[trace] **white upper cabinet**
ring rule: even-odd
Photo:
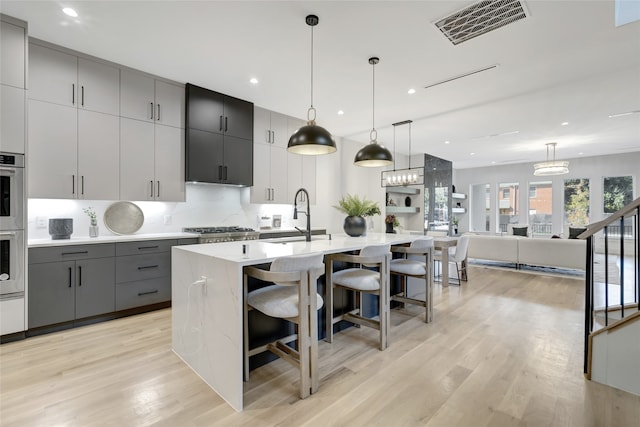
[[[184,133],[183,129],[167,126],[155,126],[151,123],[121,117],[120,134],[120,195],[121,199],[143,201],[147,200],[184,202],[186,197],[184,175]]]
[[[0,21],[0,83],[19,88],[25,88],[25,45],[26,35],[25,28],[5,21]]]
[[[167,83],[140,72],[129,70],[122,70],[121,77],[121,116],[176,127],[184,128],[185,96],[184,86]]]
[[[119,92],[120,70],[116,67],[83,58],[31,42],[29,53],[29,87],[29,98],[113,115],[119,115]]]
[[[26,90],[2,84],[0,87],[0,151],[15,153],[24,153],[25,145],[25,128],[26,124],[25,119],[25,91]]]

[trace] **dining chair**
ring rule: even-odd
[[[358,325],[370,327],[379,330],[379,347],[381,351],[388,347],[389,323],[389,266],[391,257],[390,244],[364,246],[357,255],[349,254],[332,254],[325,257],[326,279],[326,321],[327,329],[325,341],[332,343],[333,339],[333,325],[343,320],[351,322]],[[337,287],[354,292],[356,299],[356,308],[340,315],[334,316],[334,291]],[[378,311],[377,318],[364,317],[362,311],[363,294],[376,295],[378,300]],[[334,272],[334,262],[343,262],[354,263],[359,266],[340,270]]]
[[[304,399],[317,391],[319,386],[317,333],[318,335],[317,312],[323,305],[323,299],[317,292],[317,279],[324,272],[323,253],[275,258],[268,271],[251,266],[244,267],[244,292],[245,296],[244,325],[244,380],[249,381],[249,357],[265,351],[270,351],[298,368],[300,376],[300,398]],[[249,350],[249,312],[253,308],[271,317],[284,319],[294,324],[296,329],[295,334]],[[274,284],[259,288],[251,292],[247,292],[250,277]],[[295,349],[286,344],[296,341]]]

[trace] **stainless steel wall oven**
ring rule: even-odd
[[[25,265],[24,261],[25,251],[24,218],[24,155],[0,152],[0,299],[16,298],[24,296],[24,289]]]

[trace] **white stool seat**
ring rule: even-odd
[[[378,271],[374,271],[357,268],[351,268],[334,272],[332,277],[334,285],[342,286],[362,291],[375,291],[380,289],[380,274]]]
[[[271,285],[271,286],[264,287],[251,292],[248,295],[247,301],[250,306],[269,316],[279,318],[290,318],[299,316],[298,291],[298,287],[288,286]],[[323,306],[323,300],[321,296],[316,293],[317,305],[317,310]]]
[[[424,262],[419,262],[414,260],[400,259],[393,259],[390,264],[390,271],[393,273],[398,273],[412,275],[423,275],[427,274],[427,270],[426,266]]]

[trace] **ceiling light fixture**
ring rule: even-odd
[[[408,94],[415,94],[416,92],[416,90],[412,88],[408,90]]]
[[[251,84],[255,84],[254,85],[259,83],[258,79],[256,78],[251,78],[250,81]]]
[[[73,9],[68,7],[62,9],[63,13],[64,13],[69,16],[74,17],[78,17],[78,16],[77,12]]]
[[[569,124],[569,122],[563,122],[562,121],[561,126],[565,126]]]
[[[336,113],[339,115],[344,115],[344,111],[342,110],[340,110]]]
[[[296,130],[289,140],[287,150],[292,153],[304,155],[321,155],[333,153],[337,151],[336,144],[331,134],[324,128],[316,125],[316,111],[313,105],[313,27],[318,24],[319,18],[315,15],[307,15],[306,22],[311,28],[311,103],[307,113],[307,125],[303,126]]]
[[[393,163],[393,158],[389,150],[377,143],[377,132],[375,128],[375,65],[380,62],[378,57],[372,57],[367,61],[372,65],[373,75],[373,125],[370,134],[370,143],[358,151],[354,159],[354,164],[358,166],[367,167],[377,167],[389,165]]]
[[[424,185],[424,167],[411,168],[411,120],[404,121],[392,124],[394,125],[393,147],[394,151],[393,170],[382,171],[381,176],[381,186],[384,187],[415,185]],[[397,126],[406,125],[404,124],[409,124],[408,136],[409,144],[409,154],[408,169],[395,170],[395,161],[396,155],[395,151],[396,131]]]
[[[547,176],[560,175],[569,173],[569,161],[556,161],[555,150],[557,143],[553,142],[553,143],[546,143],[547,153],[547,159],[545,162],[535,163],[534,166],[534,176]],[[549,160],[549,155],[550,145],[553,149],[553,160]]]

